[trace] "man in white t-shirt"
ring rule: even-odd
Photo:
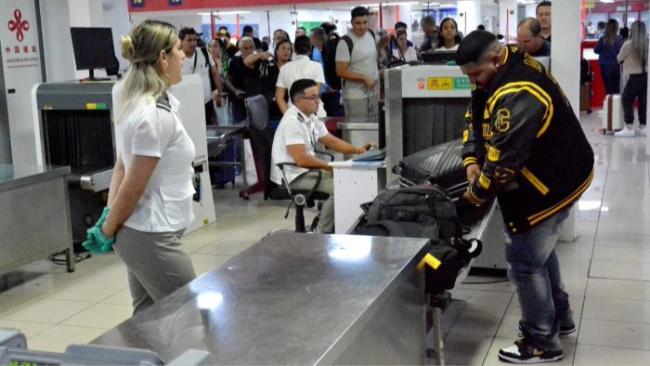
[[[368,9],[364,7],[356,7],[351,11],[352,21],[352,31],[341,37],[336,50],[336,71],[338,76],[342,78],[343,88],[342,92],[345,114],[348,121],[377,121],[379,93],[379,81],[377,41],[374,33],[368,29]]]
[[[311,50],[311,43],[309,38],[303,35],[296,38],[294,45],[294,50],[296,55],[295,60],[288,63],[281,67],[276,85],[275,99],[280,111],[284,114],[292,104],[291,100],[285,102],[286,95],[294,81],[301,79],[310,79],[316,81],[321,86],[325,83],[324,72],[320,63],[310,60],[308,56]],[[319,102],[319,107],[316,114],[321,118],[326,116],[323,104]]]
[[[202,80],[206,119],[206,124],[212,124],[215,115],[213,103],[213,99],[218,98],[218,93],[213,93],[211,81],[215,86],[220,84],[218,77],[219,73],[216,65],[210,58],[207,53],[197,52],[198,36],[197,32],[192,28],[181,28],[178,36],[181,41],[181,45],[186,57],[182,67],[182,72],[184,75],[196,73],[200,75]]]
[[[322,233],[332,233],[334,229],[333,179],[331,173],[331,168],[327,162],[318,158],[315,153],[317,145],[322,144],[332,150],[346,154],[360,154],[372,147],[371,143],[361,147],[356,147],[328,133],[324,124],[315,114],[318,109],[320,98],[320,90],[317,82],[309,79],[295,80],[290,89],[290,97],[293,103],[285,113],[275,133],[272,150],[271,179],[274,183],[282,186],[283,174],[276,164],[281,163],[294,163],[298,166],[285,166],[284,170],[286,178],[291,188],[301,190],[312,190],[329,195],[328,199],[324,202],[319,223],[317,230]]]

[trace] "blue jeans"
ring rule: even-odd
[[[522,317],[520,321],[520,327],[525,337],[538,347],[548,350],[561,350],[562,346],[559,339],[559,328],[561,324],[567,326],[573,324],[572,314],[568,299],[568,295],[565,291],[561,279],[559,262],[554,249],[558,239],[562,224],[569,214],[569,207],[539,225],[524,233],[511,235],[511,244],[506,247],[506,258],[509,264],[509,277],[516,288],[522,311]]]

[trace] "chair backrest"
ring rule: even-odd
[[[251,127],[261,131],[265,130],[268,124],[269,118],[269,108],[268,103],[266,99],[263,95],[260,94],[245,98],[245,105],[250,128]]]
[[[275,186],[270,179],[273,132],[267,129],[269,118],[269,107],[266,98],[262,95],[255,95],[245,99],[245,104],[249,126],[248,130],[254,157],[255,159],[259,181],[264,183],[264,195],[265,199],[271,196],[272,190]]]

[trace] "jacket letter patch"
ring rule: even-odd
[[[502,108],[497,111],[494,126],[497,131],[502,133],[507,132],[510,128],[510,111],[506,108]]]

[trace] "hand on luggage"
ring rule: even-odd
[[[480,166],[477,164],[471,164],[466,167],[466,171],[467,179],[471,186],[478,176],[479,176],[481,172]]]

